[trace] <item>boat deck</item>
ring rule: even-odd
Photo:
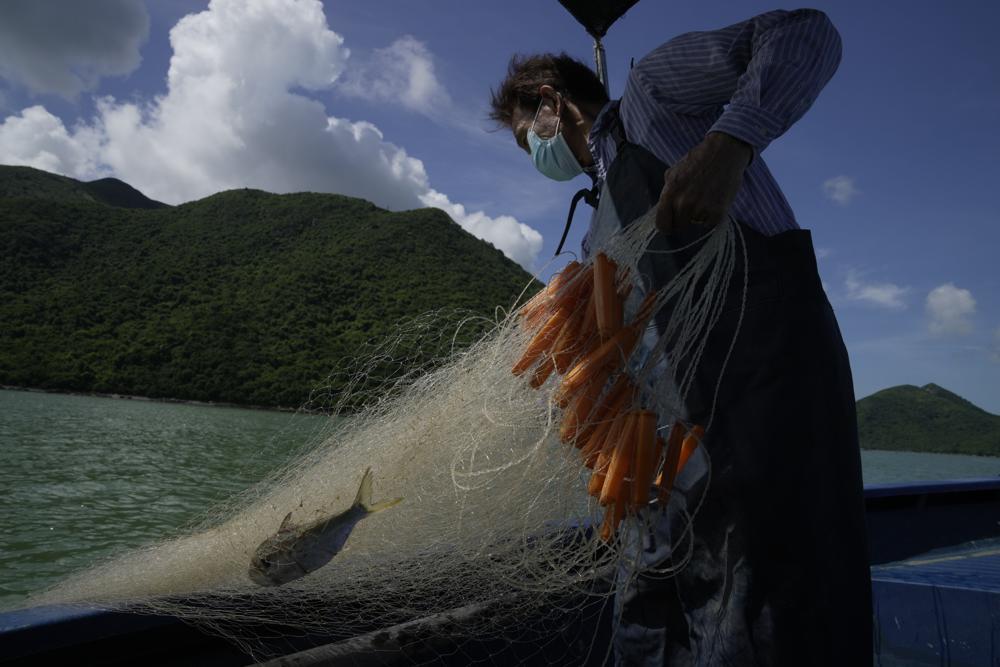
[[[893,667],[904,665],[934,665],[971,666],[1000,664],[1000,540],[978,540],[961,545],[936,550],[900,561],[872,567],[874,612],[877,623],[876,652],[879,667]]]
[[[1000,593],[1000,540],[985,542],[973,542],[956,548],[942,550],[906,560],[878,566],[872,568],[873,577],[878,577],[881,581],[936,586],[958,589],[972,589]]]

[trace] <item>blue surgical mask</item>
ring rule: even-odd
[[[583,169],[576,158],[559,130],[560,120],[557,116],[557,123],[555,133],[551,139],[541,139],[533,129],[542,105],[541,100],[532,124],[527,134],[527,139],[533,163],[542,174],[557,181],[567,181],[582,173]]]

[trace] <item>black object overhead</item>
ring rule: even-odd
[[[596,39],[603,38],[612,24],[630,8],[638,2],[638,0],[558,0],[584,27],[588,33]]]
[[[558,0],[594,39],[595,71],[606,92],[610,93],[605,52],[601,41],[611,26],[630,8],[639,0]],[[557,257],[561,252],[571,226],[577,205],[581,199],[593,208],[597,208],[600,195],[600,189],[592,174],[592,187],[583,189],[577,192],[572,199],[563,233],[555,253]]]

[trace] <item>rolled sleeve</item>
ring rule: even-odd
[[[776,10],[715,31],[688,33],[671,40],[648,55],[640,64],[644,85],[656,101],[677,113],[698,114],[715,112],[727,104],[708,132],[724,132],[753,146],[755,156],[781,135],[809,109],[838,67],[841,57],[841,42],[839,34],[825,13],[814,9]]]
[[[753,157],[751,161],[784,131],[784,126],[781,118],[762,108],[739,104],[731,104],[707,132],[721,132],[732,136],[745,142],[753,148]]]

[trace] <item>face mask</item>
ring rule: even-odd
[[[534,130],[534,125],[542,105],[541,100],[532,124],[527,134],[527,138],[532,160],[539,172],[552,179],[559,181],[570,180],[584,171],[559,130],[560,119],[557,118],[556,130],[554,136],[548,139],[541,139]]]

